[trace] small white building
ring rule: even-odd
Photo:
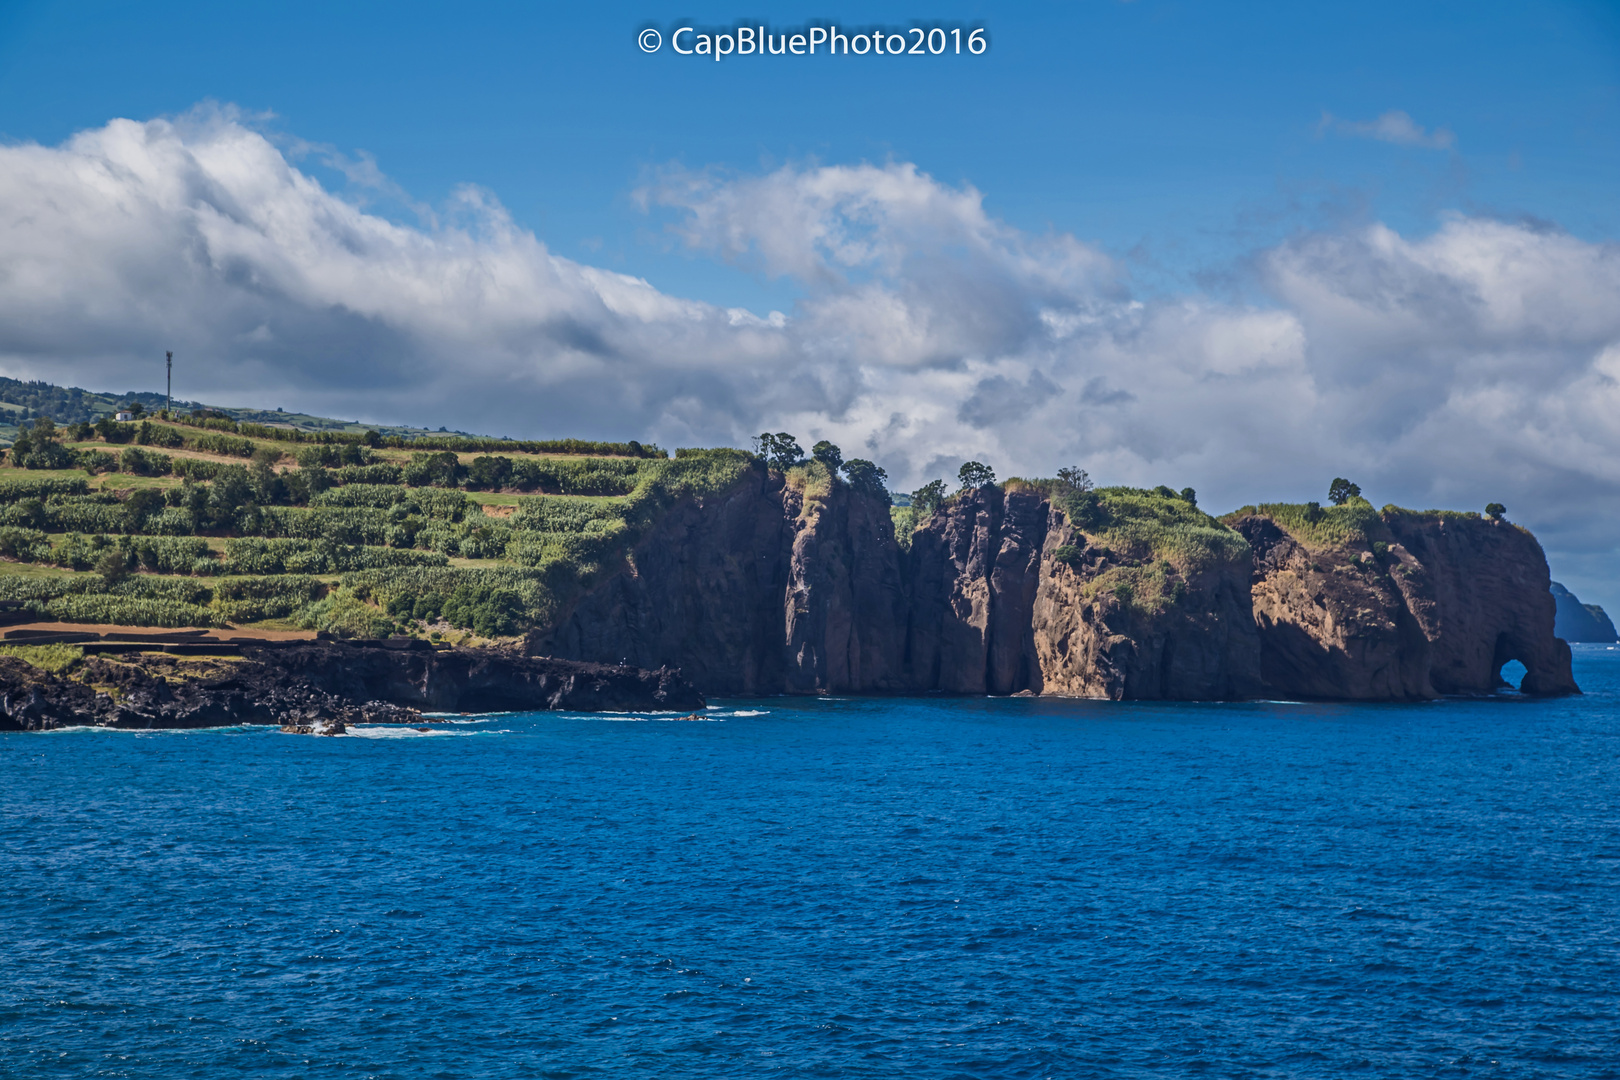
[[[125,422],[131,422],[136,420],[136,414],[127,410],[117,412],[114,418],[118,421]]]

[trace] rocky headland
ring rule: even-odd
[[[1375,509],[1358,497],[1339,507],[1260,505],[1217,520],[1168,490],[1101,489],[1079,502],[1032,483],[966,489],[899,538],[884,494],[802,473],[790,477],[758,466],[728,492],[675,506],[635,548],[632,558],[527,641],[530,654],[681,669],[705,693],[1037,694],[1115,699],[1236,699],[1257,697],[1389,701],[1487,693],[1504,686],[1502,667],[1515,659],[1526,667],[1519,690],[1530,695],[1576,694],[1568,646],[1554,635],[1554,602],[1545,555],[1531,534],[1508,522],[1474,514]]]
[[[782,473],[757,463],[721,492],[676,499],[624,553],[516,648],[452,648],[417,639],[236,642],[220,652],[198,644],[86,643],[70,664],[43,665],[0,655],[0,727],[32,729],[88,724],[125,728],[277,724],[304,731],[357,722],[411,723],[425,713],[526,710],[691,711],[709,695],[831,694],[1025,694],[1128,700],[1292,699],[1402,701],[1498,691],[1510,661],[1524,664],[1520,692],[1541,696],[1576,693],[1569,648],[1554,632],[1555,602],[1545,556],[1531,533],[1506,521],[1474,514],[1375,508],[1357,497],[1336,506],[1260,504],[1217,519],[1197,509],[1191,491],[1063,488],[1049,481],[968,487],[920,515],[895,514],[881,486],[846,483],[811,465]]]

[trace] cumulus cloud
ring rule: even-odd
[[[1427,236],[1405,237],[1383,226],[1303,234],[1251,258],[1257,302],[1244,305],[1203,296],[1137,297],[1109,255],[1064,234],[1029,234],[995,218],[976,189],[942,183],[909,164],[786,166],[756,176],[672,169],[652,177],[636,195],[692,252],[797,283],[803,298],[787,313],[727,309],[559,256],[511,220],[492,193],[471,188],[407,226],[327,191],[249,123],[215,111],[171,121],[116,121],[56,146],[0,147],[0,365],[10,373],[111,389],[157,385],[163,349],[175,349],[185,396],[227,403],[283,404],[337,415],[511,434],[637,437],[667,445],[742,444],[752,432],[786,430],[880,462],[907,489],[977,457],[1006,474],[1043,475],[1076,463],[1104,481],[1198,487],[1203,504],[1220,510],[1257,498],[1320,499],[1332,475],[1353,477],[1378,501],[1472,507],[1497,499],[1541,535],[1576,580],[1612,579],[1620,484],[1620,249],[1545,228],[1458,215]],[[347,161],[370,191],[387,189],[381,172],[362,156]]]
[[[1334,117],[1331,113],[1324,112],[1318,126],[1318,132],[1331,131],[1338,134],[1353,137],[1369,138],[1397,145],[1433,149],[1451,149],[1455,144],[1455,135],[1446,128],[1436,128],[1431,132],[1415,122],[1409,114],[1401,110],[1390,110],[1371,121],[1352,121]]]

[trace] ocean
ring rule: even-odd
[[[550,713],[434,719],[431,732],[365,727],[349,738],[296,737],[262,729],[135,733],[86,730],[0,736],[0,1075],[7,1077],[876,1077],[1617,1077],[1620,1062],[1620,650],[1575,646],[1582,698],[1451,700],[1418,705],[1130,704],[1022,699],[772,699],[716,702],[704,721]]]

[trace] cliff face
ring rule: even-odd
[[[1360,700],[1413,700],[1447,694],[1486,693],[1502,685],[1499,673],[1505,663],[1517,659],[1528,669],[1520,688],[1527,694],[1546,695],[1576,692],[1568,646],[1553,635],[1554,604],[1545,557],[1532,535],[1510,524],[1466,515],[1390,511],[1371,525],[1365,537],[1333,545],[1307,544],[1264,515],[1251,515],[1233,523],[1254,548],[1253,609],[1261,640],[1261,672],[1268,691],[1279,696]]]
[[[962,493],[914,532],[908,552],[897,544],[886,499],[839,484],[820,488],[757,469],[727,495],[675,508],[634,551],[632,565],[585,596],[555,626],[530,636],[529,652],[581,660],[676,668],[706,693],[1031,693],[1121,699],[1237,699],[1264,695],[1359,700],[1403,700],[1492,690],[1502,662],[1519,658],[1531,672],[1522,688],[1533,695],[1572,692],[1567,646],[1553,638],[1545,558],[1527,532],[1468,516],[1395,515],[1379,526],[1386,547],[1376,557],[1369,544],[1307,545],[1263,514],[1242,519],[1235,535],[1185,504],[1163,519],[1115,520],[1112,532],[1090,536],[1036,491],[987,488]]]
[[[781,693],[787,686],[787,651],[783,648],[784,609],[796,514],[784,502],[782,485],[755,469],[735,488],[720,498],[678,504],[635,550],[633,565],[589,593],[555,626],[531,637],[527,651],[554,656],[655,668],[670,662],[696,684],[716,694]]]
[[[671,664],[709,693],[740,694],[901,691],[910,688],[901,672],[906,608],[900,558],[886,499],[839,488],[827,498],[809,500],[776,477],[757,469],[722,498],[685,503],[671,511],[634,553],[633,566],[586,595],[556,626],[531,636],[528,651],[561,657],[656,667]]]
[[[1040,686],[1031,618],[1040,580],[1042,550],[1048,525],[1048,504],[1032,493],[986,488],[968,492],[942,513],[938,513],[914,535],[907,561],[910,605],[905,634],[906,685],[914,691],[1009,694]]]
[[[1403,700],[1435,696],[1428,674],[1428,643],[1419,626],[1406,609],[1404,597],[1389,576],[1360,558],[1360,552],[1333,548],[1312,550],[1264,516],[1247,516],[1233,524],[1252,545],[1254,566],[1250,601],[1261,644],[1260,673],[1267,690],[1279,697],[1360,700]]]
[[[1061,512],[1052,511],[1050,548],[1073,547],[1079,553],[1065,563],[1049,557],[1043,569],[1034,611],[1033,626],[1043,693],[1114,699],[1208,700],[1251,697],[1261,693],[1260,639],[1250,612],[1248,555],[1167,568],[1169,596],[1122,595],[1105,587],[1108,572],[1127,561],[1120,554],[1092,543],[1069,524]]]
[[[1087,543],[1039,493],[990,487],[964,493],[919,528],[906,552],[896,542],[886,499],[842,486],[812,498],[759,470],[721,499],[679,506],[634,552],[633,567],[596,588],[553,627],[530,637],[529,650],[558,657],[678,668],[706,693],[1034,693],[1121,698],[1219,698],[1247,696],[1259,688],[1258,638],[1246,604],[1248,563],[1224,565],[1190,575],[1174,604],[1151,612],[1087,585],[1124,559],[1099,549],[1082,568],[1053,560],[1053,547]]]
[[[1556,604],[1550,592],[1550,574],[1543,550],[1531,534],[1509,523],[1461,515],[1394,513],[1383,517],[1394,539],[1388,552],[1402,564],[1391,572],[1429,647],[1429,677],[1434,690],[1441,694],[1488,692],[1501,684],[1500,668],[1515,659],[1527,668],[1520,688],[1527,694],[1550,695],[1579,692],[1572,675],[1570,647],[1553,633]]]

